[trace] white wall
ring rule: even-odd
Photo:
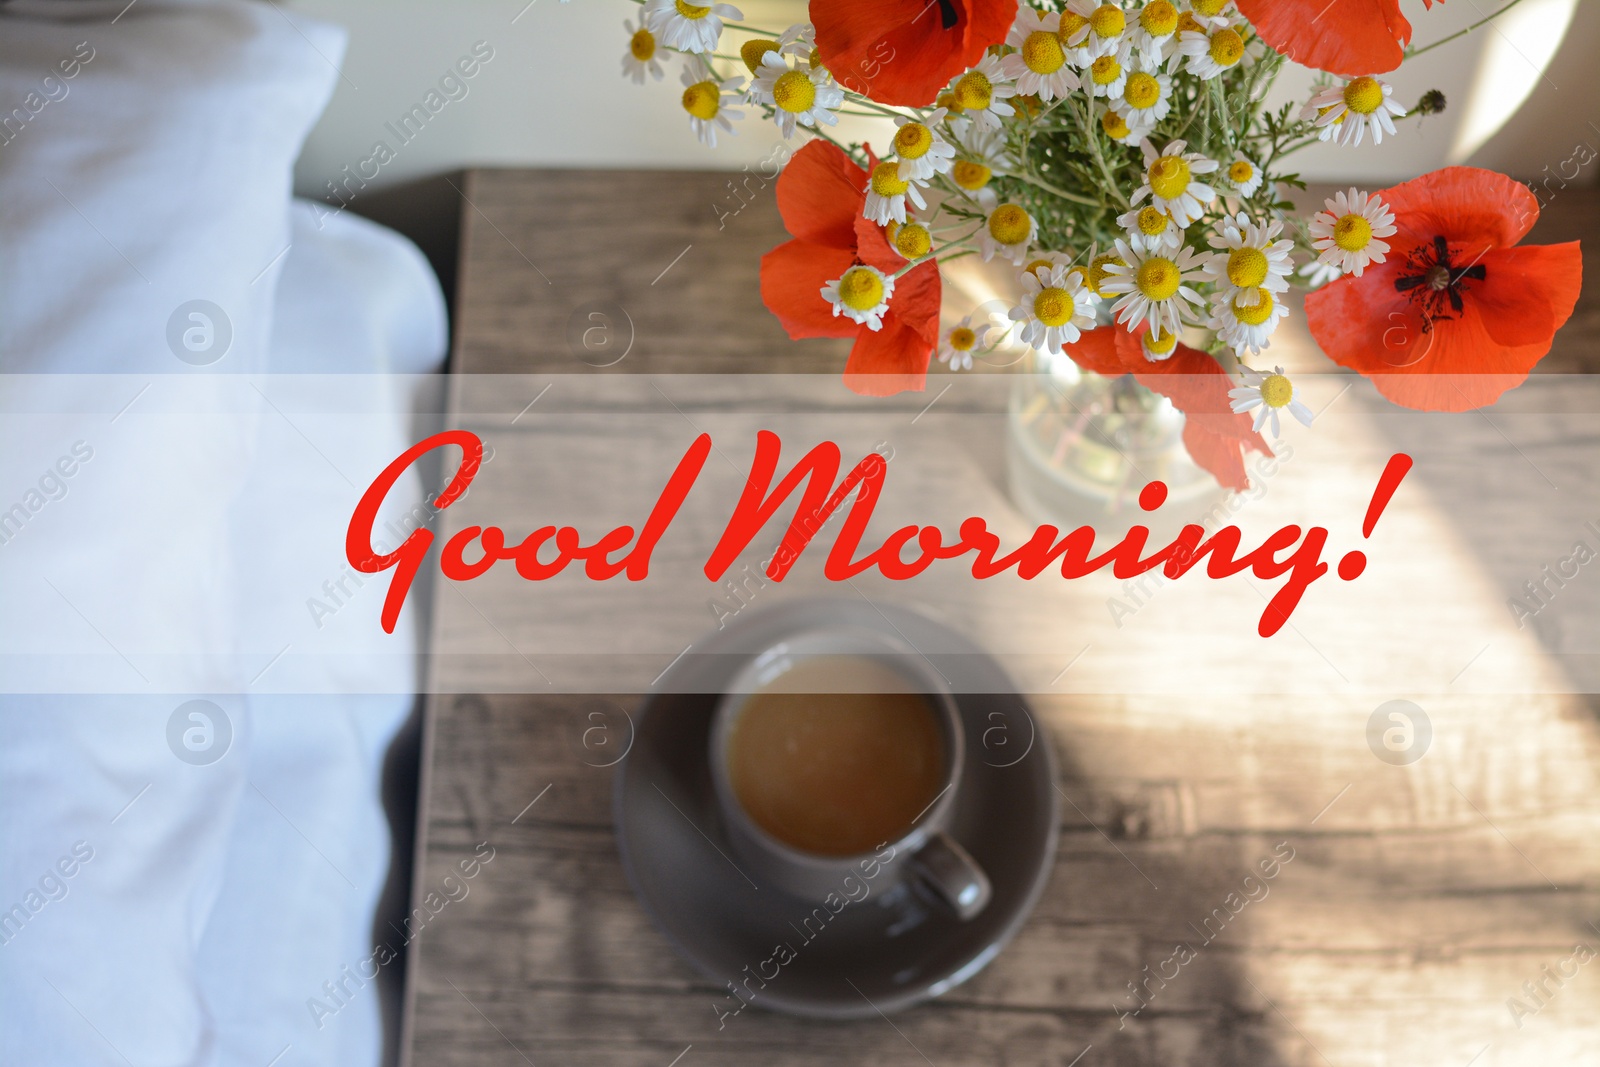
[[[619,64],[627,42],[622,20],[638,18],[639,6],[629,0],[463,0],[289,0],[290,7],[342,23],[352,34],[343,76],[329,111],[312,135],[296,176],[302,194],[321,195],[341,171],[371,157],[379,140],[395,152],[375,183],[386,184],[468,165],[728,168],[763,160],[778,141],[773,125],[748,119],[724,147],[706,150],[691,135],[678,102],[681,87],[673,64],[666,81],[639,87],[621,78]],[[1578,141],[1600,146],[1600,79],[1593,62],[1600,49],[1600,0],[1525,0],[1501,21],[1408,63],[1393,77],[1398,97],[1409,105],[1426,89],[1439,88],[1451,99],[1447,114],[1404,125],[1397,143],[1351,150],[1316,146],[1296,161],[1308,178],[1342,180],[1402,179],[1475,153],[1471,161],[1528,177],[1569,157]],[[427,95],[480,40],[494,55],[465,85],[466,96],[446,104],[408,144],[389,127]],[[1419,44],[1435,40],[1471,23],[1502,0],[1459,0],[1424,11],[1419,0],[1406,0]],[[804,16],[799,0],[743,0],[746,15],[758,24],[781,26]],[[1310,74],[1282,77],[1277,91],[1283,99],[1304,97]],[[644,205],[618,205],[618,211],[637,211]],[[1519,102],[1522,109],[1495,133]]]

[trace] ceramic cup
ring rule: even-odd
[[[840,895],[869,869],[875,885],[888,886],[911,878],[921,882],[960,919],[972,919],[986,907],[992,895],[989,879],[964,848],[946,832],[958,804],[965,752],[965,737],[958,708],[943,679],[920,654],[886,636],[869,630],[834,629],[797,634],[763,651],[733,677],[717,707],[710,734],[709,766],[728,838],[739,858],[762,887],[769,885],[811,902],[823,902],[831,893]],[[945,772],[938,795],[900,838],[862,855],[822,855],[801,850],[769,834],[746,813],[732,787],[727,756],[730,737],[751,693],[761,690],[805,659],[840,656],[869,658],[905,679],[907,691],[922,695],[939,716],[942,729]]]

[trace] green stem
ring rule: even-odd
[[[1093,105],[1092,100],[1081,108],[1070,108],[1091,150],[1092,155],[1105,182],[1107,187],[1126,210],[1131,206],[1120,186],[1112,176],[1099,142],[1099,132],[1090,118]],[[1099,206],[1104,207],[1103,202]]]
[[[1046,191],[1053,195],[1069,201],[1093,207],[1099,207],[1103,206],[1100,202],[1088,197],[1063,190],[1041,179],[1020,171],[1009,176]]]
[[[1405,58],[1409,59],[1425,53],[1468,34],[1481,27],[1522,2],[1522,0],[1510,0],[1504,6],[1464,28],[1439,40],[1418,48],[1406,49]]]

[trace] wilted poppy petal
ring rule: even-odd
[[[1398,235],[1387,240],[1394,246],[1431,243],[1436,235],[1447,236],[1452,246],[1468,260],[1489,248],[1508,247],[1521,239],[1539,217],[1539,203],[1528,187],[1500,173],[1475,167],[1454,166],[1435,171],[1376,193],[1393,211]]]
[[[951,80],[978,62],[987,48],[1002,42],[1017,14],[1017,0],[878,0],[873,4],[854,0],[811,0],[810,14],[822,63],[844,87],[888,105],[928,106]]]
[[[921,391],[925,386],[926,370],[934,347],[916,328],[897,319],[892,312],[885,317],[882,330],[872,332],[863,326],[849,358],[843,375],[845,386],[862,395],[887,396],[906,391]]]
[[[1079,340],[1063,345],[1065,353],[1082,369],[1111,378],[1119,377],[1127,371],[1117,351],[1117,334],[1127,332],[1120,327],[1108,325],[1081,332]]]
[[[853,248],[856,241],[854,221],[864,208],[866,173],[835,145],[821,140],[811,140],[792,156],[777,181],[775,198],[789,234],[806,241],[842,248]]]
[[[761,289],[764,302],[792,338],[853,336],[858,327],[856,323],[844,316],[834,316],[832,307],[820,292],[827,282],[839,277],[855,263],[853,251],[792,239],[763,256],[761,263]]]
[[[895,283],[895,289],[890,302],[890,312],[895,319],[911,328],[930,344],[937,344],[939,329],[939,319],[942,296],[942,283],[935,262],[927,262],[910,271]]]
[[[1383,73],[1398,68],[1403,58],[1403,45],[1409,42],[1412,28],[1401,12],[1398,0],[1238,0],[1238,7],[1267,45],[1303,65],[1348,77]]]
[[[1146,369],[1133,371],[1136,382],[1169,398],[1185,416],[1184,444],[1192,460],[1225,487],[1241,492],[1250,485],[1243,460],[1243,450],[1254,450],[1269,456],[1272,452],[1266,441],[1252,429],[1249,415],[1232,412],[1228,393],[1234,383],[1213,357],[1180,343],[1167,360],[1145,363]]]

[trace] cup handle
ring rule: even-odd
[[[912,857],[911,869],[963,922],[976,917],[988,904],[992,896],[992,886],[986,874],[966,850],[946,833],[940,832]]]

